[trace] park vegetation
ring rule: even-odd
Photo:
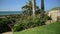
[[[43,16],[41,17],[42,14],[41,13],[42,13],[41,9],[38,6],[35,6],[36,7],[35,16],[33,17],[33,14],[32,13],[33,11],[32,10],[33,8],[32,8],[32,2],[30,1],[26,5],[22,7],[22,9],[23,11],[22,11],[22,14],[17,14],[17,15],[8,15],[8,16],[4,16],[5,18],[0,18],[0,33],[2,33],[2,32],[6,32],[6,31],[12,31],[12,32],[16,32],[16,31],[22,31],[22,30],[28,29],[28,28],[33,28],[34,27],[45,25],[45,23],[48,20],[52,19],[45,13],[45,10],[43,14],[44,14],[44,20],[43,19],[41,19]],[[42,7],[44,7],[42,6]],[[43,9],[44,10],[44,9]],[[41,14],[41,15],[40,14]],[[40,18],[41,17],[41,18]],[[43,24],[44,23],[44,24]]]
[[[51,17],[48,16],[46,12],[45,10],[44,12],[44,0],[41,0],[42,3],[41,6],[42,4],[41,9],[35,4],[36,5],[35,8],[36,9],[34,14],[35,14],[33,18],[33,14],[31,13],[33,13],[32,8],[33,10],[32,6],[32,2],[30,1],[24,6],[22,6],[22,14],[11,15],[5,16],[4,17],[6,18],[0,18],[0,33],[9,31],[16,32],[21,31],[27,29],[36,27],[44,25],[47,25],[44,23],[48,20],[51,20]]]

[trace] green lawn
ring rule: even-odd
[[[41,26],[33,28],[28,29],[18,32],[14,32],[14,34],[60,34],[60,22],[58,22],[48,25]]]

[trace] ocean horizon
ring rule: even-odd
[[[0,15],[8,15],[17,14],[21,14],[23,12],[21,11],[0,11]]]

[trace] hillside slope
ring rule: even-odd
[[[48,25],[41,26],[29,29],[18,32],[14,32],[14,34],[60,34],[60,22],[58,22]]]

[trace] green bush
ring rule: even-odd
[[[19,24],[14,25],[13,30],[14,31],[18,31],[23,29],[22,26],[23,28],[22,23],[21,23]]]
[[[21,17],[19,22],[18,23],[14,25],[13,30],[14,31],[20,31],[25,29],[32,28],[34,27],[44,25],[41,23],[45,22],[45,21],[50,19],[50,17],[46,15],[45,14],[44,21],[42,20],[41,19],[39,15],[36,15],[33,19],[33,16],[26,16],[22,17],[24,16]]]
[[[10,22],[10,21],[6,19],[2,19],[1,21],[0,19],[0,33],[4,32],[9,31],[11,30],[9,26],[7,25],[12,22]]]
[[[24,17],[23,21],[18,23],[14,25],[13,30],[14,31],[20,31],[25,29],[32,28],[38,26],[42,25],[41,24],[40,19],[39,17],[35,17],[33,21],[33,19],[32,16],[27,16],[25,17]]]
[[[12,18],[10,15],[10,17],[2,18],[0,18],[0,33],[4,32],[11,31],[11,28],[9,27],[13,27],[11,26],[13,25],[9,26],[10,24],[14,24],[16,20],[14,19],[16,18]]]

